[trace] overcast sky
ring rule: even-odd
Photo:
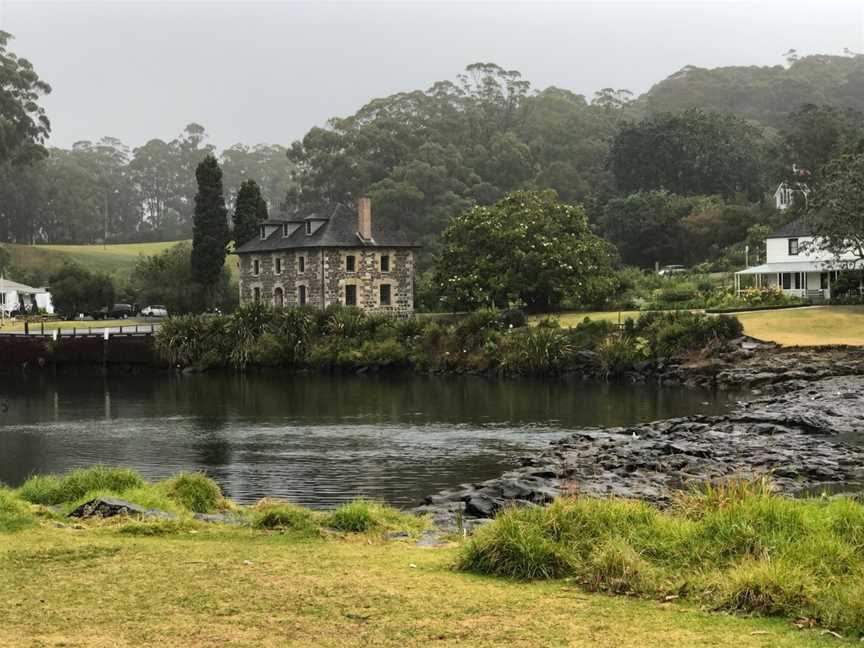
[[[844,47],[864,52],[864,0],[797,0],[749,2],[522,2],[235,2],[171,1],[56,2],[0,0],[0,29],[14,34],[11,50],[31,60],[54,92],[43,101],[53,125],[52,146],[70,146],[74,141],[112,135],[135,147],[154,137],[170,139],[192,120],[204,125],[219,148],[238,142],[287,144],[330,117],[349,115],[371,98],[430,86],[435,80],[452,79],[469,63],[486,60],[521,72],[538,89],[554,85],[590,96],[601,87],[629,88],[638,94],[683,66],[774,65],[782,62],[781,54],[791,47],[802,53],[841,53]]]

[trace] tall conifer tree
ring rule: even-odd
[[[228,216],[223,194],[222,171],[214,155],[209,155],[197,166],[196,175],[198,189],[195,199],[195,205],[193,229],[193,244],[191,256],[192,278],[203,287],[207,302],[212,301],[213,290],[224,266],[230,234],[228,226]]]
[[[262,198],[259,187],[254,180],[246,180],[241,185],[237,194],[235,210],[233,216],[235,249],[252,239],[257,235],[258,224],[268,218],[266,203]]]

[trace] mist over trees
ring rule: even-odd
[[[50,125],[37,100],[50,90],[27,62],[6,50],[9,35],[0,35],[0,109],[4,118],[18,120],[15,135],[0,134],[0,241],[23,243],[109,243],[189,239],[192,235],[197,165],[214,155],[222,169],[226,209],[237,218],[241,240],[266,211],[274,218],[294,209],[314,210],[331,203],[351,204],[361,195],[372,196],[375,218],[423,244],[419,268],[427,269],[441,245],[441,234],[454,217],[497,202],[510,192],[554,190],[562,203],[583,205],[591,230],[615,243],[625,264],[688,263],[720,259],[729,245],[757,239],[757,234],[792,216],[774,213],[769,195],[780,181],[791,177],[792,164],[808,169],[817,187],[823,167],[858,143],[864,122],[864,56],[790,57],[786,66],[701,69],[687,66],[635,99],[628,89],[602,88],[591,99],[554,86],[538,91],[518,72],[490,63],[474,63],[453,80],[372,100],[352,115],[333,118],[289,146],[239,143],[217,152],[202,124],[190,123],[172,140],[153,139],[135,148],[113,137],[78,142],[69,149],[44,148]],[[238,190],[253,180],[262,198],[252,217],[252,199],[238,201]]]

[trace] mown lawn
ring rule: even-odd
[[[703,611],[676,603],[589,594],[567,581],[524,583],[453,572],[456,548],[417,548],[412,542],[387,541],[371,536],[300,539],[287,535],[200,525],[192,531],[164,537],[122,537],[114,527],[80,529],[36,527],[16,533],[0,533],[0,646],[133,647],[263,646],[330,647],[373,646],[505,646],[510,647],[589,646],[645,648],[674,646],[755,647],[839,645],[843,642],[815,631],[798,631],[786,620],[750,619]]]
[[[813,346],[843,344],[860,346],[864,345],[864,306],[827,306],[810,308],[744,313],[737,315],[744,326],[745,333],[759,339],[774,341],[787,346],[797,345],[806,346]]]
[[[864,346],[864,306],[821,306],[819,307],[783,309],[735,314],[743,324],[745,334],[763,340],[776,342],[788,346],[798,345],[802,346],[845,345]],[[587,317],[593,320],[623,321],[628,318],[636,318],[641,315],[641,311],[571,312],[551,315],[558,318],[562,327],[576,326]],[[531,316],[530,323],[536,323],[542,316]]]
[[[61,267],[65,261],[73,261],[93,271],[103,272],[116,277],[128,275],[140,255],[155,255],[183,241],[172,241],[167,242],[103,245],[34,245],[4,244],[4,248],[9,251],[14,266],[21,268],[35,268],[46,269],[50,273]],[[225,262],[233,275],[237,274],[237,257],[229,255]]]
[[[101,329],[107,327],[121,327],[132,329],[137,325],[143,330],[149,330],[149,326],[154,323],[159,324],[160,318],[145,319],[141,318],[139,319],[107,320],[69,320],[57,321],[49,320],[44,323],[44,331],[49,332],[56,329],[60,329],[65,331],[75,329],[84,332],[90,329]],[[6,320],[0,328],[0,332],[21,332],[25,330],[24,322],[20,320]],[[30,331],[34,333],[41,331],[41,324],[37,322],[31,322]]]

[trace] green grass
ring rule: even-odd
[[[49,646],[196,648],[210,646],[351,648],[370,645],[385,648],[444,647],[591,648],[663,648],[671,646],[726,648],[809,648],[844,644],[815,630],[799,631],[786,621],[717,614],[680,603],[590,593],[568,581],[515,582],[455,572],[451,568],[458,550],[452,546],[428,549],[365,535],[315,537],[230,528],[219,525],[127,522],[119,526],[86,526],[82,529],[58,528],[48,524],[15,534],[0,534],[0,647]]]
[[[713,609],[742,613],[812,619],[853,636],[864,635],[864,513],[864,505],[848,497],[796,500],[773,495],[762,479],[751,484],[738,482],[681,497],[678,505],[665,513],[641,502],[582,498],[558,500],[546,508],[508,509],[489,525],[482,527],[461,551],[458,566],[463,571],[521,580],[570,578],[590,590],[647,597],[651,599],[680,598]]]
[[[616,323],[619,322],[619,314],[621,324],[628,318],[634,319],[639,317],[644,312],[638,311],[600,311],[572,312],[554,313],[543,315],[534,315],[529,318],[529,323],[534,325],[541,319],[545,317],[551,317],[558,320],[561,327],[574,327],[583,322],[586,317],[595,320],[611,321]]]
[[[75,329],[79,332],[86,332],[90,329],[99,329],[107,327],[115,328],[124,327],[124,331],[128,328],[131,332],[137,324],[141,331],[149,331],[150,324],[157,323],[161,320],[135,319],[124,319],[122,320],[49,320],[44,323],[44,329],[46,333],[55,330],[71,331]],[[0,329],[3,332],[19,332],[25,330],[25,322],[18,320],[6,320]],[[42,328],[39,322],[30,322],[29,329],[31,333],[40,332]]]
[[[684,501],[679,511],[686,527],[664,526],[665,515],[644,504],[595,500],[574,507],[571,502],[520,511],[524,518],[548,524],[524,525],[512,511],[504,514],[465,549],[453,544],[423,549],[408,541],[386,541],[382,529],[418,530],[425,522],[378,504],[358,499],[327,515],[271,499],[243,510],[250,524],[242,527],[196,522],[188,514],[173,520],[83,520],[70,525],[59,516],[22,499],[23,494],[74,504],[69,498],[84,486],[112,483],[143,503],[191,512],[166,494],[179,488],[212,492],[207,481],[195,474],[137,487],[127,474],[98,467],[61,478],[30,480],[26,489],[0,489],[0,647],[33,645],[201,647],[214,645],[351,647],[356,646],[511,646],[537,648],[548,646],[655,648],[668,645],[750,648],[838,645],[817,630],[797,631],[788,621],[734,617],[650,594],[669,591],[668,566],[685,553],[716,541],[695,531],[700,515],[717,515],[755,499],[774,502],[764,491],[744,483],[703,492]],[[838,577],[840,562],[829,560],[819,573],[810,562],[781,555],[775,564],[758,553],[734,565],[726,579],[708,583],[721,610],[783,614],[792,606],[808,605],[819,580],[861,582],[855,569],[859,544],[854,555],[846,556],[847,571]],[[539,571],[532,582],[490,578],[453,570],[455,563],[507,524],[512,526],[511,560],[523,565],[522,553],[539,542],[526,541],[526,528],[563,562],[556,573]],[[846,498],[820,504],[817,518],[766,510],[752,511],[747,521],[760,537],[784,538],[785,530],[807,531],[811,521],[848,542],[864,541],[862,506]],[[824,621],[834,627],[849,627],[862,611],[864,588],[855,584],[821,603]],[[798,558],[818,553],[827,558],[838,552],[831,546],[799,550]],[[697,572],[710,552],[690,555],[691,571]],[[5,514],[25,516],[26,523],[4,526]],[[546,579],[583,572],[586,579]],[[531,560],[547,565],[548,557],[540,550]],[[572,558],[578,550],[589,558],[583,563]],[[343,534],[328,528],[338,524]]]
[[[143,488],[147,485],[138,473],[130,469],[100,466],[74,470],[63,476],[49,475],[37,475],[30,478],[17,490],[22,499],[33,504],[50,505],[58,505],[75,501],[92,491],[100,491],[122,493],[130,490]]]
[[[217,483],[202,473],[182,473],[164,482],[162,486],[167,497],[189,510],[196,513],[212,513],[226,505],[220,488]]]
[[[745,333],[759,339],[774,341],[787,346],[813,346],[842,344],[858,346],[864,346],[864,306],[825,306],[821,307],[743,313],[736,315],[744,326]]]
[[[19,268],[44,270],[46,275],[60,268],[67,261],[75,262],[93,271],[106,273],[116,278],[127,277],[140,255],[148,256],[160,253],[183,241],[101,245],[38,245],[6,244],[2,246],[10,253],[13,265]],[[237,256],[228,255],[226,263],[233,277],[238,277]]]

